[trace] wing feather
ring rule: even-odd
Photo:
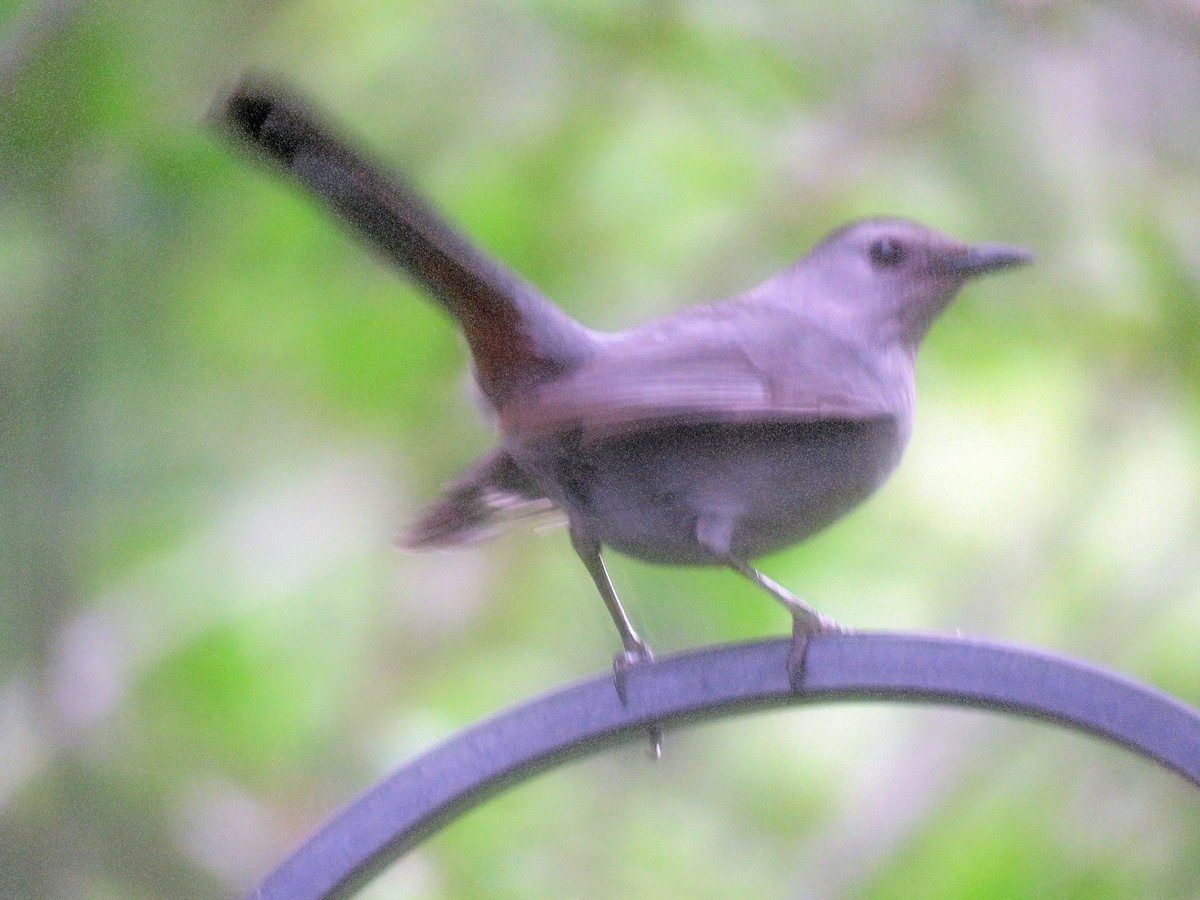
[[[897,414],[905,401],[903,379],[884,377],[887,357],[863,352],[861,345],[801,319],[792,310],[766,311],[754,310],[753,328],[739,328],[739,321],[726,315],[662,320],[656,329],[639,329],[615,337],[599,353],[562,378],[543,384],[533,395],[506,406],[501,412],[505,426],[535,434],[572,428],[581,430],[585,439],[594,440],[673,424],[843,420],[868,420]]]

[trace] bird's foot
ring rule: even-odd
[[[629,643],[624,651],[615,655],[613,659],[614,685],[619,699],[622,705],[627,705],[627,682],[629,672],[639,666],[651,664],[654,658],[648,646],[638,639],[637,643]]]
[[[652,664],[654,657],[648,646],[638,638],[635,642],[628,642],[624,651],[615,655],[613,660],[614,684],[617,694],[622,706],[627,705],[627,681],[630,671],[640,666]],[[657,724],[652,724],[647,731],[650,741],[650,757],[655,760],[662,757],[662,730]]]
[[[822,634],[841,633],[845,630],[833,619],[807,609],[793,613],[793,638],[787,659],[787,669],[791,688],[795,692],[802,690],[806,667],[807,654],[812,636]]]

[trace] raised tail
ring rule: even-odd
[[[309,108],[284,89],[262,79],[247,79],[238,85],[214,115],[219,128],[279,167],[332,209],[352,230],[418,282],[460,323],[471,350],[478,382],[488,400],[499,409],[514,391],[561,374],[588,355],[593,339],[589,332],[550,303],[536,289],[486,255],[447,224],[437,212],[396,177],[390,176],[337,137]]]

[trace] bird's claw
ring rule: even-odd
[[[832,618],[813,613],[793,616],[793,637],[787,660],[787,669],[790,685],[794,693],[802,690],[806,669],[807,655],[812,637],[822,634],[841,633],[845,630]]]
[[[628,705],[627,686],[628,673],[636,667],[653,663],[653,654],[644,643],[638,643],[627,647],[624,651],[615,655],[613,660],[614,684],[620,703],[624,706]],[[651,724],[647,730],[650,741],[650,749],[649,754],[652,759],[660,759],[662,754],[662,730],[657,724]]]
[[[627,685],[628,673],[635,667],[652,663],[654,658],[649,648],[643,643],[627,646],[624,651],[616,654],[613,660],[614,684],[617,694],[622,706],[627,705]]]

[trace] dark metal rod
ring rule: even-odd
[[[655,723],[667,726],[727,716],[743,711],[809,703],[870,700],[933,703],[973,707],[1037,719],[1084,731],[1149,758],[1200,786],[1200,712],[1155,689],[1091,665],[1043,652],[978,640],[905,634],[862,633],[816,635],[808,648],[803,684],[793,690],[786,673],[790,639],[700,649],[631,669],[627,678],[626,705],[619,701],[610,675],[592,678],[522,704],[472,726],[394,772],[335,815],[261,883],[251,895],[254,900],[299,900],[347,896],[386,866],[445,825],[493,795],[550,768],[619,743],[644,740],[647,727]]]

